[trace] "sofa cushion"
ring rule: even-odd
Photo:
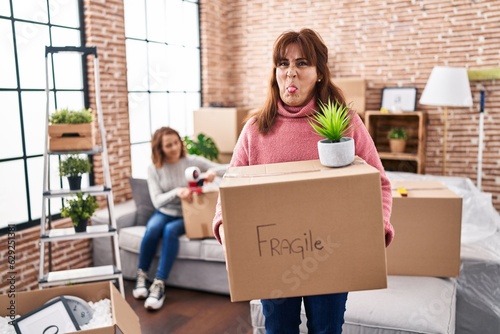
[[[133,227],[124,228],[120,230],[119,237],[119,248],[138,254],[139,252],[142,239],[146,230],[146,226],[131,226]]]
[[[222,247],[215,239],[211,238],[207,239],[191,240],[184,235],[179,238],[180,245],[179,246],[179,252],[177,258],[181,259],[202,260],[220,262],[224,262],[224,256]],[[130,252],[137,254],[139,253],[140,247],[146,228],[145,226],[133,226],[121,230],[119,234],[119,247]],[[159,246],[155,255],[159,257]]]
[[[136,215],[136,207],[134,201],[129,200],[124,202],[115,204],[114,207],[114,213],[118,230],[122,228],[131,226],[135,225]],[[92,224],[95,225],[109,224],[109,213],[108,208],[104,208],[96,211],[91,218]]]
[[[427,277],[393,276],[388,276],[388,289],[354,292],[349,294],[344,328],[348,328],[357,333],[370,333],[374,328],[378,328],[380,333],[455,333],[456,297],[456,280]]]
[[[145,179],[130,178],[129,180],[132,192],[132,195],[137,208],[136,225],[145,226],[150,218],[156,210],[153,204],[150,196],[146,178]]]
[[[388,276],[388,288],[379,290],[359,291],[349,293],[346,307],[345,320],[342,333],[373,334],[440,333],[455,333],[456,295],[456,281],[452,279],[444,279],[428,277]],[[257,300],[250,301],[252,324],[255,333],[265,333],[264,326],[264,320],[261,303]],[[300,333],[307,333],[305,313],[302,307],[301,317],[302,321]]]

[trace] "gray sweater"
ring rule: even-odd
[[[219,164],[211,161],[203,157],[195,155],[188,155],[174,164],[164,163],[161,168],[156,168],[152,163],[148,169],[148,186],[153,205],[158,210],[170,216],[181,217],[182,213],[181,201],[177,194],[179,188],[188,187],[188,182],[185,177],[185,170],[189,167],[198,167],[203,172],[210,170],[214,172],[219,176],[223,176],[228,166],[228,165]]]

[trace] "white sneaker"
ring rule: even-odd
[[[139,269],[138,268],[137,274],[137,278],[135,287],[133,290],[133,294],[134,298],[139,299],[144,299],[148,297],[149,292],[147,288],[147,275],[143,270]]]
[[[149,296],[146,300],[144,305],[146,309],[151,310],[157,310],[161,308],[164,302],[165,296],[165,285],[163,281],[163,280],[155,278],[149,290]]]

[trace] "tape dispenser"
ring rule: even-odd
[[[205,180],[203,177],[203,175],[198,167],[188,167],[185,171],[185,177],[188,182],[188,186],[191,191],[200,194],[203,192],[203,187]]]

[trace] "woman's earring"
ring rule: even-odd
[[[321,82],[321,79],[318,79],[317,82]]]

